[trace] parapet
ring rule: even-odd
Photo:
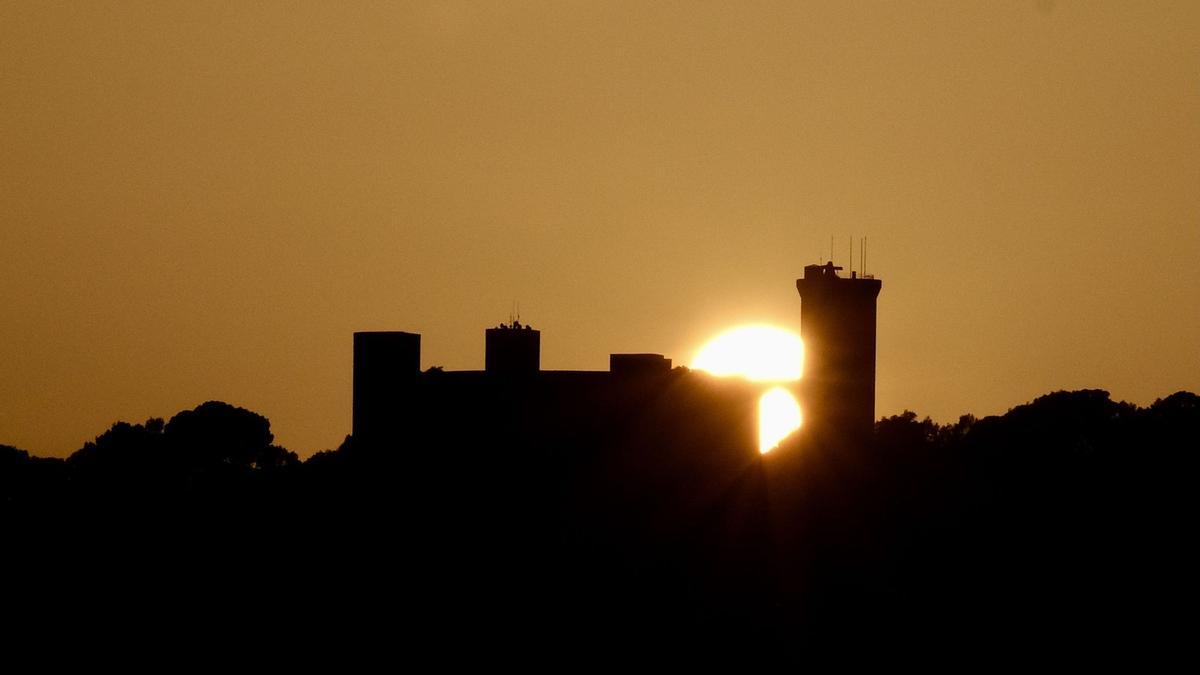
[[[632,353],[630,354],[610,354],[610,372],[616,375],[664,374],[671,370],[672,361],[660,354],[644,353]]]

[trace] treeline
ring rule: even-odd
[[[181,503],[209,492],[225,492],[238,485],[278,476],[301,465],[296,454],[274,444],[269,421],[258,413],[213,400],[174,416],[167,422],[155,417],[141,424],[118,422],[65,459],[35,457],[22,450],[0,444],[0,496],[6,516],[36,517],[48,511],[60,511],[64,505],[92,509],[135,502],[143,508],[155,505],[146,498],[157,497]]]
[[[873,446],[857,451],[790,457],[798,469],[787,472],[811,498],[794,512],[796,547],[812,567],[803,574],[804,635],[822,649],[854,653],[861,635],[869,635],[893,654],[980,657],[1059,655],[1078,661],[1135,655],[1143,666],[1182,653],[1188,640],[1171,607],[1191,592],[1194,560],[1187,534],[1194,529],[1197,495],[1194,485],[1200,441],[1200,396],[1186,392],[1175,393],[1144,408],[1112,400],[1104,390],[1051,393],[1001,415],[979,419],[967,414],[954,424],[940,425],[909,412],[878,421]]]
[[[530,447],[518,435],[492,434],[448,413],[412,426],[394,448],[355,447],[354,439],[302,461],[275,443],[266,418],[217,401],[143,424],[118,423],[66,459],[43,459],[0,445],[0,520],[17,564],[30,589],[52,588],[76,600],[120,588],[120,602],[151,602],[155,589],[170,588],[176,604],[156,609],[172,617],[177,608],[266,607],[266,618],[337,616],[342,637],[403,635],[406,647],[419,651],[454,649],[450,633],[469,636],[480,660],[539,635],[534,660],[584,653],[594,659],[651,649],[671,663],[802,664],[818,655],[844,659],[1053,651],[1063,654],[1154,644],[1158,654],[1186,641],[1182,625],[1167,619],[1174,600],[1190,586],[1196,453],[1200,445],[1200,396],[1182,391],[1143,407],[1113,401],[1104,390],[1051,393],[1001,415],[940,425],[909,412],[878,421],[872,442],[862,448],[803,433],[768,456],[748,456],[730,445],[720,418],[695,416],[684,439],[655,430],[654,445],[613,433],[602,442]],[[388,619],[370,619],[364,605],[391,607]],[[225,613],[234,624],[259,614]]]
[[[1122,502],[1136,495],[1162,497],[1157,481],[1179,477],[1173,470],[1200,448],[1200,396],[1182,391],[1143,407],[1112,401],[1106,391],[1087,390],[1049,394],[1001,415],[979,419],[966,414],[953,424],[939,425],[910,411],[878,421],[872,453],[861,458],[888,471],[893,481],[911,486],[914,498],[930,499],[926,486],[954,484],[979,503],[1002,502],[1016,494],[1069,502],[1081,496],[1077,491],[1097,491],[1088,501]],[[320,452],[301,462],[295,453],[274,444],[269,421],[261,414],[212,400],[165,421],[156,417],[137,425],[120,421],[65,459],[39,457],[0,443],[0,507],[5,515],[28,514],[80,497],[99,502],[156,494],[183,497],[228,490],[233,485],[273,484],[325,470],[334,473],[355,462],[352,437],[337,449]],[[472,449],[456,447],[456,429],[411,429],[408,445],[429,444],[421,453],[472,453]],[[491,443],[493,454],[514,451],[501,441]],[[779,455],[802,452],[785,447]],[[1119,481],[1120,490],[1104,493]]]

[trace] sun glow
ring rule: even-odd
[[[749,325],[728,330],[709,341],[693,358],[692,368],[721,376],[740,376],[755,382],[778,383],[800,380],[803,363],[803,344],[798,336],[787,330],[767,325]],[[787,437],[801,426],[801,410],[795,396],[784,386],[774,386],[765,392],[759,400],[759,451],[764,454],[775,448]]]
[[[776,386],[764,393],[759,401],[759,452],[764,454],[775,448],[786,438],[800,427],[802,422],[801,411],[798,402],[793,394],[782,386]]]
[[[749,325],[731,329],[710,340],[694,357],[692,367],[720,376],[738,375],[757,382],[780,382],[797,380],[801,377],[803,361],[803,343],[797,335],[787,330],[767,325]]]

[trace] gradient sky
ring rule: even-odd
[[[406,330],[422,333],[424,367],[482,368],[484,328],[504,320],[518,298],[524,319],[543,330],[543,368],[605,369],[610,351],[654,351],[686,363],[705,339],[734,324],[764,321],[799,330],[800,303],[793,281],[838,238],[837,261],[844,261],[850,235],[868,237],[868,270],[884,280],[879,302],[878,413],[912,409],[946,422],[965,412],[994,414],[1053,390],[1096,387],[1140,405],[1181,389],[1200,391],[1200,2],[384,2],[159,2],[0,2],[0,441],[44,455],[66,455],[119,419],[138,422],[218,398],[269,416],[278,442],[303,455],[338,444],[350,428],[351,335],[354,330]]]

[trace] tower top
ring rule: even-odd
[[[490,331],[495,330],[505,331],[514,330],[534,331],[534,330],[530,324],[522,324],[518,319],[514,319],[509,322],[500,324],[494,328],[486,329]]]
[[[810,284],[816,283],[818,284],[836,281],[842,282],[855,281],[871,281],[877,286],[880,282],[872,275],[861,275],[856,271],[852,271],[850,277],[841,277],[836,273],[844,267],[835,265],[831,262],[804,266],[804,277],[797,281],[798,285],[803,282]]]
[[[804,267],[804,278],[825,277],[837,278],[836,271],[843,270],[843,266],[837,266],[831,261],[824,264],[816,265],[808,265]]]

